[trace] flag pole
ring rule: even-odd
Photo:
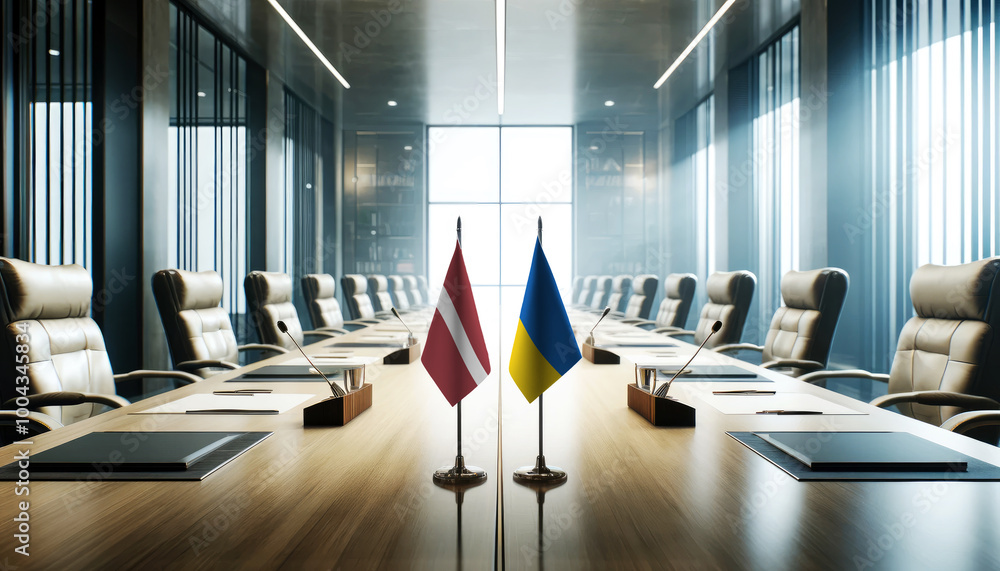
[[[539,452],[534,466],[524,466],[516,470],[513,475],[515,481],[523,483],[549,483],[558,484],[564,482],[567,478],[566,472],[556,467],[550,467],[546,465],[543,450],[543,399],[544,393],[538,395],[539,425]],[[538,219],[537,238],[540,245],[542,242],[542,219],[540,215]]]
[[[435,471],[433,478],[439,482],[453,484],[461,484],[481,482],[487,478],[485,470],[475,466],[466,466],[462,452],[462,400],[456,404],[457,420],[457,449],[455,462],[454,466],[445,466]],[[462,238],[462,231],[461,218],[458,216],[456,229],[458,244],[461,248]]]

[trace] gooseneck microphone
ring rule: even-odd
[[[315,365],[302,349],[294,338],[290,333],[287,326],[284,322],[279,320],[276,323],[280,331],[288,336],[292,340],[296,347],[312,368],[315,371],[326,381],[330,388],[334,397],[346,396],[345,390],[336,385],[321,371]],[[345,377],[345,388],[346,386],[346,375]]]
[[[682,374],[702,349],[711,337],[722,328],[722,322],[717,320],[713,325],[709,333],[704,340],[685,365],[680,368],[669,380],[667,383],[663,384],[656,390],[655,395],[659,397],[665,397],[670,386],[675,379]]]
[[[593,332],[602,320],[608,315],[610,311],[610,307],[608,305],[603,311],[600,317],[594,325],[590,331],[586,340],[586,343],[592,345],[594,344]]]
[[[413,333],[403,320],[395,307],[391,307],[391,312],[401,323],[407,331],[409,335],[407,342],[408,342],[408,345],[412,345],[417,341]]]

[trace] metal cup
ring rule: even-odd
[[[649,365],[635,364],[635,379],[637,387],[652,393],[655,388],[657,369],[655,365]]]

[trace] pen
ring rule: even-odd
[[[782,410],[767,410],[757,411],[756,414],[763,414],[786,415],[815,415],[824,414],[820,411],[812,410]]]
[[[713,394],[718,395],[773,395],[777,393],[772,390],[760,390],[748,389],[746,390],[731,390],[713,391]]]
[[[260,415],[278,414],[278,410],[259,410],[216,408],[218,409],[207,409],[189,410],[184,413],[188,414],[237,414]]]

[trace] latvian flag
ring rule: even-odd
[[[460,244],[456,240],[456,247],[449,267],[429,330],[421,360],[424,367],[452,406],[459,402],[490,374],[489,357],[482,332],[470,281],[468,277]]]

